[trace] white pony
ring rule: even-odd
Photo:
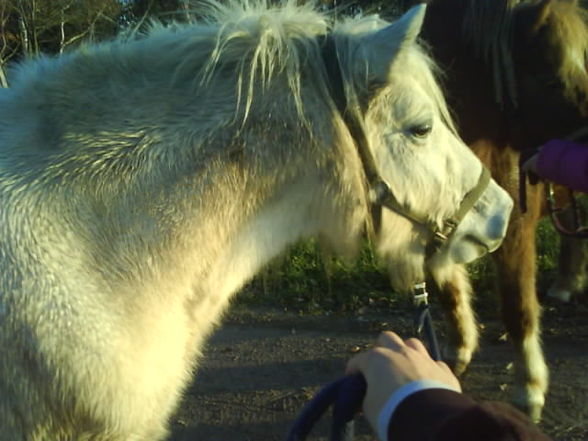
[[[372,16],[337,24],[308,6],[297,6],[290,2],[276,9],[262,4],[210,4],[210,16],[200,24],[155,29],[145,38],[86,47],[55,59],[43,58],[23,64],[13,76],[13,87],[0,93],[0,441],[159,441],[167,435],[167,422],[193,372],[201,346],[233,294],[267,262],[301,237],[320,236],[345,255],[354,251],[370,214],[365,168],[348,123],[350,114],[362,132],[377,172],[391,186],[399,203],[436,225],[455,211],[464,197],[478,182],[482,165],[450,129],[447,112],[426,57],[415,42],[425,9],[417,6],[392,26]],[[439,254],[440,260],[471,259],[500,245],[512,202],[492,181]],[[406,272],[398,285],[410,284],[420,274],[431,232],[400,215],[387,216],[389,236],[378,247]],[[345,102],[345,120],[336,104],[325,58],[325,34],[329,33]]]

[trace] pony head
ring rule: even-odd
[[[477,184],[483,171],[481,163],[457,135],[440,89],[434,75],[434,65],[416,41],[423,21],[425,6],[420,5],[413,8],[395,23],[388,25],[371,18],[359,23],[352,23],[347,33],[335,28],[338,48],[345,48],[339,55],[346,82],[348,112],[354,112],[363,127],[379,175],[386,181],[399,204],[404,209],[400,212],[384,210],[381,228],[377,235],[377,248],[387,261],[392,273],[392,282],[397,288],[409,289],[412,284],[424,279],[423,269],[432,237],[431,226],[440,226],[458,210],[465,197]],[[468,262],[498,247],[505,233],[512,204],[511,198],[492,180],[445,246],[434,257],[434,265]]]

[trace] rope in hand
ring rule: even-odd
[[[329,384],[319,391],[309,403],[305,406],[293,425],[287,437],[287,441],[304,441],[314,426],[332,405],[333,411],[329,441],[352,441],[354,436],[354,417],[360,411],[366,391],[367,385],[364,378],[361,374],[353,374],[339,379]],[[425,282],[414,286],[414,300],[416,311],[414,322],[415,332],[419,338],[424,337],[432,358],[437,361],[441,359],[439,346],[433,325],[428,302],[428,295]]]
[[[351,441],[354,436],[354,417],[361,409],[367,386],[364,378],[361,374],[347,376],[329,384],[319,391],[317,395],[306,405],[292,427],[286,441],[304,441],[313,427],[328,409],[333,405],[333,413],[331,426],[330,441]]]

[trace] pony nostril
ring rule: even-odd
[[[501,215],[497,215],[490,218],[488,222],[487,235],[488,239],[493,240],[502,240],[506,234],[508,217],[505,217]]]

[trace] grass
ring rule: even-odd
[[[311,240],[298,243],[280,258],[272,263],[237,295],[236,303],[244,305],[269,305],[304,314],[347,313],[354,313],[367,306],[389,307],[406,299],[406,293],[394,293],[391,289],[385,269],[376,258],[368,243],[364,243],[358,259],[354,264],[347,264],[335,258],[322,255],[316,242]],[[557,266],[557,258],[559,247],[559,237],[548,220],[542,220],[537,231],[538,269],[538,286],[547,286],[553,280]],[[468,269],[474,288],[481,301],[492,296],[485,295],[494,290],[496,278],[494,265],[492,259],[486,256],[469,265]]]
[[[296,244],[282,257],[271,264],[238,295],[237,302],[253,305],[267,305],[278,306],[288,310],[303,313],[353,312],[375,301],[385,301],[392,298],[390,286],[384,270],[380,266],[367,243],[363,246],[358,259],[353,265],[347,264],[335,258],[323,255],[315,241],[311,240]]]

